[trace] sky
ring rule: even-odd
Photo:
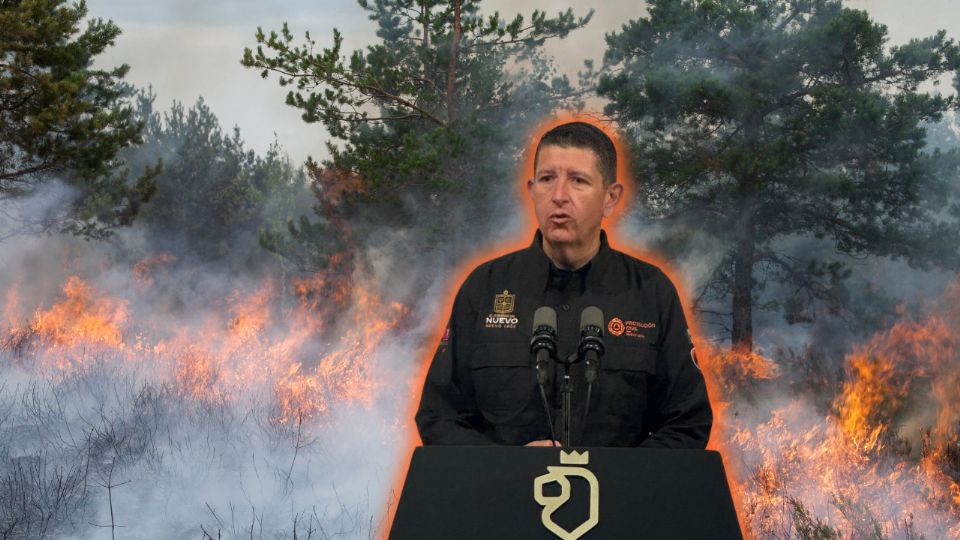
[[[115,46],[99,57],[97,65],[104,68],[126,62],[132,68],[126,80],[139,87],[151,86],[157,97],[156,108],[165,111],[175,100],[191,106],[201,95],[226,129],[237,125],[249,147],[261,154],[276,139],[296,163],[325,156],[326,131],[318,124],[309,125],[302,121],[299,111],[284,104],[285,91],[273,77],[263,81],[257,71],[239,65],[244,47],[254,47],[256,29],[279,30],[285,21],[298,38],[308,29],[320,47],[330,45],[333,27],[343,32],[345,52],[364,47],[376,39],[374,23],[368,20],[355,0],[155,0],[151,2],[131,2],[127,0],[87,0],[90,16],[113,20],[123,31]],[[487,0],[483,12],[499,11],[504,18],[511,18],[517,13],[528,14],[547,5],[569,7],[580,16],[594,8],[595,15],[586,28],[548,44],[547,51],[558,59],[560,70],[573,76],[587,58],[599,61],[603,54],[605,33],[617,30],[623,22],[645,15],[645,3],[633,0],[592,1],[574,0],[550,4],[525,0]],[[888,26],[892,45],[944,29],[955,39],[960,38],[960,0],[847,0],[849,7],[867,10],[874,19]],[[551,16],[559,7],[546,9]]]

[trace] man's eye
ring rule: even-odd
[[[552,176],[546,175],[538,178],[538,181],[542,182],[546,182],[552,180],[553,178]]]

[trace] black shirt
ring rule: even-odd
[[[558,357],[563,358],[575,353],[580,339],[579,318],[584,307],[596,306],[603,310],[605,351],[593,389],[588,418],[582,419],[588,390],[582,362],[574,364],[570,371],[573,384],[572,442],[578,446],[632,446],[704,448],[713,420],[702,373],[697,365],[680,301],[672,283],[660,269],[609,247],[603,230],[598,254],[582,268],[572,271],[556,268],[542,250],[542,236],[538,231],[531,246],[481,264],[469,275],[456,295],[448,326],[429,368],[416,420],[423,444],[490,444],[522,445],[532,441],[550,439],[550,431],[529,352],[534,310],[544,305],[557,311]],[[554,364],[545,390],[559,438],[561,366]]]

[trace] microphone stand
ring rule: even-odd
[[[536,370],[538,386],[544,407],[552,444],[555,446],[556,437],[554,425],[549,403],[546,396],[545,386],[547,379],[547,375],[543,365],[542,367],[538,362],[535,368]]]
[[[572,353],[563,363],[563,381],[561,385],[561,446],[569,449],[572,445],[572,404],[573,386],[570,374],[570,366],[578,360],[578,353]]]
[[[561,444],[562,448],[570,448],[572,443],[572,434],[571,436],[572,396],[573,390],[569,371],[570,367],[570,363],[564,363],[564,369],[563,382],[561,388],[561,407],[562,421]]]

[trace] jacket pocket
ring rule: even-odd
[[[646,346],[637,347],[620,345],[608,346],[601,362],[598,384],[600,407],[607,415],[617,418],[619,422],[630,424],[640,422],[647,405],[647,384],[656,371],[657,351]]]
[[[536,395],[536,381],[534,371],[531,367],[527,343],[492,342],[475,345],[471,358],[471,371],[477,404],[481,411],[494,423],[506,422],[526,409]],[[497,418],[489,418],[491,413]]]
[[[653,375],[656,371],[656,366],[657,350],[646,346],[635,347],[619,344],[614,345],[608,345],[601,363],[601,370],[637,372],[642,372],[648,375]]]

